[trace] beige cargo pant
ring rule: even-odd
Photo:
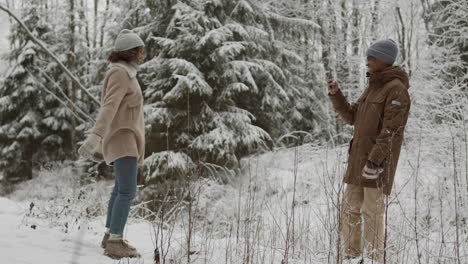
[[[347,184],[343,197],[341,208],[341,238],[344,254],[346,256],[364,256],[379,263],[383,263],[384,219],[384,201],[385,197],[381,189],[371,188]]]

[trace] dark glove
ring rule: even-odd
[[[365,166],[362,172],[362,177],[363,177],[370,180],[374,180],[378,178],[380,174],[384,171],[383,168],[380,167],[368,161]]]

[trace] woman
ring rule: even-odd
[[[145,142],[144,133],[143,98],[139,84],[136,78],[138,64],[142,63],[144,44],[138,35],[128,30],[122,30],[115,41],[114,48],[108,58],[110,65],[105,77],[101,98],[101,106],[96,123],[87,139],[79,150],[81,156],[95,160],[102,156],[108,165],[113,165],[115,174],[115,184],[109,201],[106,224],[107,230],[104,235],[101,245],[105,250],[105,254],[113,258],[134,257],[140,256],[136,249],[123,240],[123,232],[128,216],[131,203],[136,193],[137,171],[138,164],[143,164]]]

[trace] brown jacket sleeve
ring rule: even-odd
[[[126,72],[119,69],[109,72],[109,78],[108,76],[107,84],[103,91],[101,103],[102,103],[98,116],[97,120],[92,132],[98,135],[102,138],[105,135],[109,128],[111,123],[115,116],[120,104],[128,89],[130,80]]]
[[[350,105],[347,100],[342,93],[340,89],[336,94],[333,95],[329,94],[329,97],[331,101],[333,106],[339,115],[343,118],[345,122],[351,125],[354,125],[357,110],[359,105],[359,101],[355,103]]]
[[[382,130],[376,139],[376,143],[373,147],[369,155],[369,160],[375,164],[380,165],[385,158],[389,156],[391,149],[397,145],[400,147],[403,137],[404,129],[408,118],[410,106],[411,103],[407,88],[402,85],[398,85],[393,87],[385,102]]]

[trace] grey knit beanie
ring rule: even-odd
[[[396,43],[391,39],[386,39],[388,40],[380,40],[375,42],[367,49],[366,56],[369,56],[374,57],[392,66],[396,59],[398,52],[398,48]]]
[[[132,31],[127,29],[123,29],[118,35],[115,41],[114,46],[114,50],[117,51],[123,51],[131,49],[142,46],[144,46],[144,42],[142,40],[137,34],[132,32]]]

